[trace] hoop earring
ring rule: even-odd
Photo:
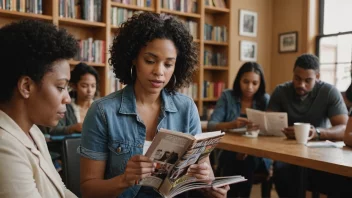
[[[135,65],[132,65],[131,68],[130,72],[131,76],[132,81],[133,79],[133,67],[135,67]]]

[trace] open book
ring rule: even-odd
[[[266,112],[247,108],[246,110],[247,118],[252,122],[259,125],[260,130],[260,134],[264,135],[279,136],[286,136],[281,131],[282,128],[288,127],[288,122],[287,113],[283,112]]]
[[[147,151],[145,155],[154,161],[157,165],[155,171],[152,175],[140,180],[138,184],[140,185],[153,187],[161,195],[166,198],[173,197],[181,193],[189,190],[210,187],[220,187],[229,184],[245,181],[246,179],[241,176],[233,176],[216,178],[211,182],[197,179],[187,174],[187,171],[190,165],[197,163],[201,163],[206,159],[225,133],[220,131],[203,133],[195,136],[179,132],[164,129],[160,129]]]

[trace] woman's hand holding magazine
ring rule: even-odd
[[[152,187],[164,197],[169,198],[173,197],[183,192],[196,189],[204,189],[202,191],[206,197],[212,197],[219,198],[226,197],[227,192],[229,189],[229,184],[245,181],[246,179],[241,176],[231,176],[214,178],[208,159],[209,155],[224,135],[224,133],[220,131],[203,133],[193,136],[189,134],[164,129],[160,129],[147,151],[145,155],[147,157],[156,164],[155,171],[152,172],[150,176],[143,177],[143,179],[138,182],[138,185],[148,186]]]
[[[205,180],[209,180],[210,183],[214,178],[211,178],[210,175],[211,168],[210,170],[210,165],[208,165],[205,161],[204,163],[198,164],[194,164],[190,166],[187,173],[189,176],[193,176],[197,178],[198,179]]]
[[[136,184],[136,181],[138,181],[146,177],[152,175],[150,174],[154,172],[156,166],[154,162],[147,157],[142,155],[136,155],[132,157],[131,158],[127,163],[125,171],[123,175],[124,183],[125,183],[129,186],[132,186]]]

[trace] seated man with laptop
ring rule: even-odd
[[[277,86],[274,91],[269,102],[268,111],[279,112],[286,112],[288,115],[288,127],[282,129],[282,132],[289,138],[295,139],[294,129],[293,126],[295,122],[311,123],[310,136],[316,140],[323,140],[342,141],[348,117],[347,114],[347,109],[342,98],[341,94],[334,86],[319,80],[319,60],[316,56],[309,54],[304,54],[298,57],[294,65],[293,74],[293,80]],[[274,182],[278,193],[280,197],[298,197],[300,180],[300,176],[301,167],[276,161],[274,165]],[[349,179],[344,177],[319,171],[309,169],[308,172],[312,179],[308,183],[313,190],[326,194],[333,194],[340,193],[342,188],[342,180]]]

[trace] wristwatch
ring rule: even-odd
[[[317,137],[317,140],[320,140],[321,130],[320,132],[319,128],[315,128]]]

